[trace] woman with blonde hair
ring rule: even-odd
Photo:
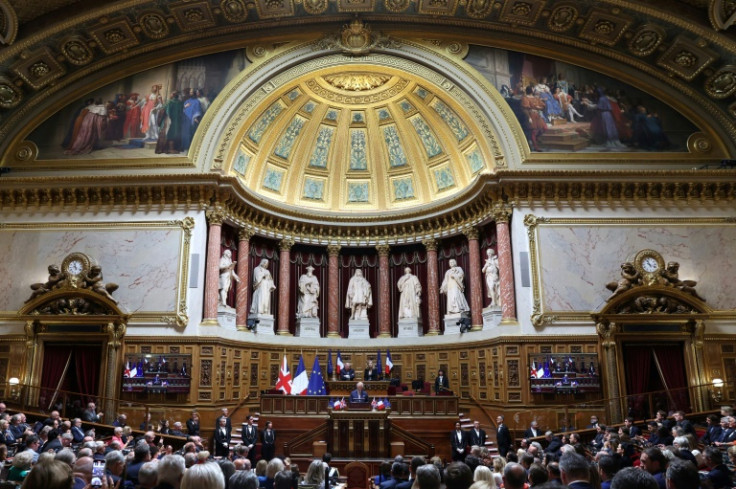
[[[208,463],[195,464],[184,472],[181,481],[180,489],[225,489],[225,481],[223,473],[219,465],[213,462],[206,462]]]
[[[15,455],[12,462],[12,465],[8,473],[7,481],[14,481],[18,482],[23,481],[31,469],[33,458],[33,450],[26,450]]]
[[[56,460],[50,460],[37,463],[26,477],[22,485],[22,489],[70,489],[74,482],[72,470],[70,466],[63,462]]]
[[[495,487],[493,475],[490,469],[483,465],[478,465],[475,470],[473,478],[474,482],[481,481],[486,481],[493,482]]]
[[[497,489],[497,487],[494,480],[492,479],[488,481],[484,480],[480,480],[473,483],[469,488],[470,489]]]
[[[320,459],[314,459],[310,464],[308,468],[304,479],[303,484],[308,485],[315,485],[320,489],[324,488],[324,479],[325,471],[323,463]]]

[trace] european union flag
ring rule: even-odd
[[[327,368],[327,372],[328,376],[332,376],[333,372],[333,367],[331,350],[328,350]]]
[[[314,364],[311,373],[307,390],[307,395],[326,395],[326,387],[321,371],[317,355],[315,357]]]

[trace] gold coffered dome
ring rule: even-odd
[[[468,107],[464,106],[448,91],[408,72],[385,66],[352,66],[345,68],[332,67],[305,74],[281,86],[250,111],[240,129],[237,147],[231,156],[230,172],[239,177],[245,186],[268,200],[314,211],[372,213],[418,207],[463,192],[479,174],[493,169],[492,153]]]

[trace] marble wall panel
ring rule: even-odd
[[[709,306],[718,310],[736,309],[736,284],[733,279],[736,274],[736,262],[731,258],[732,243],[736,242],[736,226],[728,224],[718,225],[701,225],[695,224],[650,226],[623,225],[540,225],[538,229],[538,249],[542,298],[545,311],[597,311],[605,304],[605,300],[611,294],[604,284],[620,279],[620,263],[632,260],[638,251],[649,248],[660,253],[666,262],[675,261],[680,263],[680,279],[696,280],[698,293],[706,299]]]
[[[119,289],[112,294],[126,311],[149,312],[175,311],[179,280],[187,280],[178,276],[180,266],[183,230],[176,228],[148,229],[118,229],[101,224],[99,228],[76,228],[72,225],[65,229],[14,229],[10,227],[0,230],[0,248],[5,252],[0,263],[0,275],[13,278],[13,285],[0,294],[0,311],[17,311],[31,295],[30,284],[48,280],[48,266],[52,264],[61,265],[62,260],[72,252],[83,252],[102,267],[104,281],[118,283]]]

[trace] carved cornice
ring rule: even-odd
[[[227,213],[225,209],[219,205],[215,206],[206,210],[206,216],[207,220],[210,225],[222,225],[227,216]]]
[[[93,212],[123,209],[134,212],[146,212],[165,209],[206,209],[208,220],[227,221],[249,233],[279,239],[289,237],[305,244],[330,244],[374,246],[380,243],[391,244],[407,240],[417,242],[463,234],[467,229],[482,226],[491,221],[508,222],[511,207],[568,208],[591,206],[684,207],[719,206],[736,200],[736,178],[733,170],[643,171],[596,172],[584,171],[516,171],[502,170],[492,175],[482,175],[468,192],[430,207],[422,207],[384,215],[345,214],[331,215],[314,212],[267,207],[254,195],[239,188],[231,177],[212,175],[187,175],[108,177],[0,178],[0,211],[56,211]],[[530,233],[535,223],[527,223]]]

